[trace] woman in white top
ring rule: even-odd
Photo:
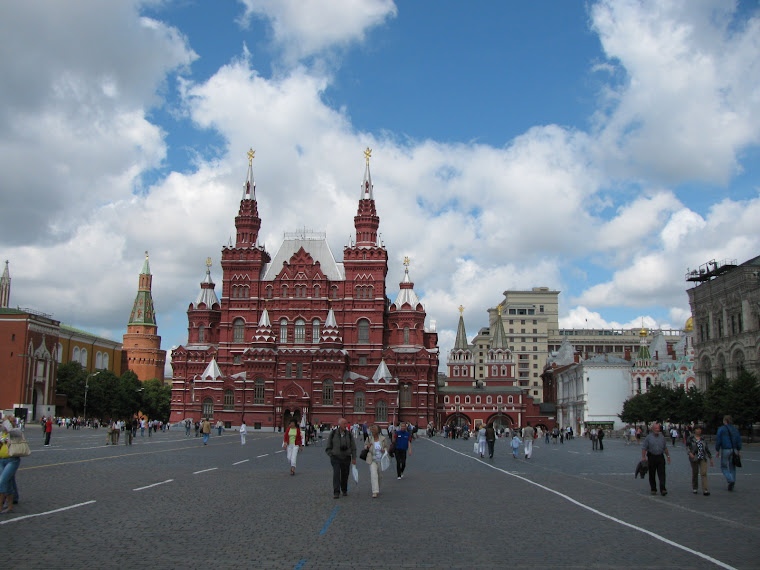
[[[241,445],[245,445],[246,441],[247,427],[244,421],[241,424],[239,431],[241,440]]]
[[[481,424],[479,429],[477,438],[478,444],[478,448],[481,458],[483,458],[486,451],[486,429],[485,424]]]
[[[381,459],[388,447],[387,439],[382,435],[378,426],[374,424],[369,427],[369,437],[364,445],[367,451],[366,462],[369,466],[372,492],[372,497],[376,499],[380,491],[381,469]]]

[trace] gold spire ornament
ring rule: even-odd
[[[367,166],[369,165],[369,161],[371,156],[372,151],[373,150],[368,147],[367,147],[364,152],[364,154],[366,161]]]
[[[212,260],[209,256],[206,261],[206,265],[208,269],[209,268],[212,266]]]
[[[147,250],[145,252],[145,258],[147,259],[149,258],[149,254]]]
[[[405,267],[405,268],[409,269],[408,268],[410,264],[410,258],[407,256],[405,256],[403,264]]]
[[[463,315],[465,308],[464,306],[460,305],[458,308],[460,315]]]
[[[252,164],[253,159],[255,155],[255,151],[251,148],[247,153],[247,155],[249,159],[249,166],[253,165]]]

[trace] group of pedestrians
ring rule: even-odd
[[[659,491],[662,496],[669,494],[666,487],[666,466],[671,460],[666,438],[662,432],[662,426],[656,422],[642,444],[642,460],[647,462],[651,495],[657,495],[657,485],[659,481]],[[718,430],[715,440],[716,456],[721,460],[721,470],[727,482],[727,491],[733,491],[736,481],[736,467],[741,465],[742,438],[738,430],[733,424],[733,419],[729,414],[723,417],[723,424]],[[686,445],[686,449],[692,472],[692,493],[697,494],[699,490],[699,480],[701,479],[703,495],[710,496],[708,480],[708,464],[714,465],[711,451],[708,444],[702,437],[702,427],[696,426]],[[671,433],[671,439],[679,436]]]

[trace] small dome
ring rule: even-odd
[[[689,317],[686,322],[684,327],[684,331],[687,332],[692,332],[693,330],[693,317]]]

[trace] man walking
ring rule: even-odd
[[[742,448],[742,443],[741,436],[737,428],[732,425],[732,416],[726,415],[723,419],[723,426],[720,427],[716,435],[716,455],[720,458],[721,464],[721,470],[727,480],[728,486],[728,491],[733,491],[736,480],[736,472],[735,457],[740,459],[740,452]]]
[[[246,441],[247,427],[244,420],[243,420],[240,427],[239,432],[241,440],[241,445],[245,445]]]
[[[396,460],[397,474],[397,479],[402,479],[406,464],[407,450],[410,457],[411,455],[411,435],[407,428],[407,424],[405,422],[401,422],[393,437],[393,441],[395,445],[394,455]]]
[[[666,462],[670,464],[670,457],[665,438],[661,432],[661,425],[654,422],[651,433],[644,440],[642,447],[642,461],[647,459],[649,468],[649,481],[652,496],[657,494],[657,487],[655,479],[655,472],[659,480],[660,488],[660,492],[662,496],[667,496],[666,483],[666,474],[665,470]]]
[[[525,459],[530,459],[532,456],[533,443],[535,432],[534,428],[532,428],[530,422],[527,422],[527,425],[522,431]]]
[[[52,433],[52,417],[48,417],[45,422],[44,426],[45,437],[44,446],[50,446],[50,440]]]
[[[347,496],[348,477],[351,463],[356,464],[356,447],[355,442],[350,432],[347,428],[347,421],[343,418],[338,419],[338,428],[332,431],[328,439],[325,451],[330,457],[331,464],[333,469],[333,483],[334,499],[339,499],[342,491],[343,496]]]

